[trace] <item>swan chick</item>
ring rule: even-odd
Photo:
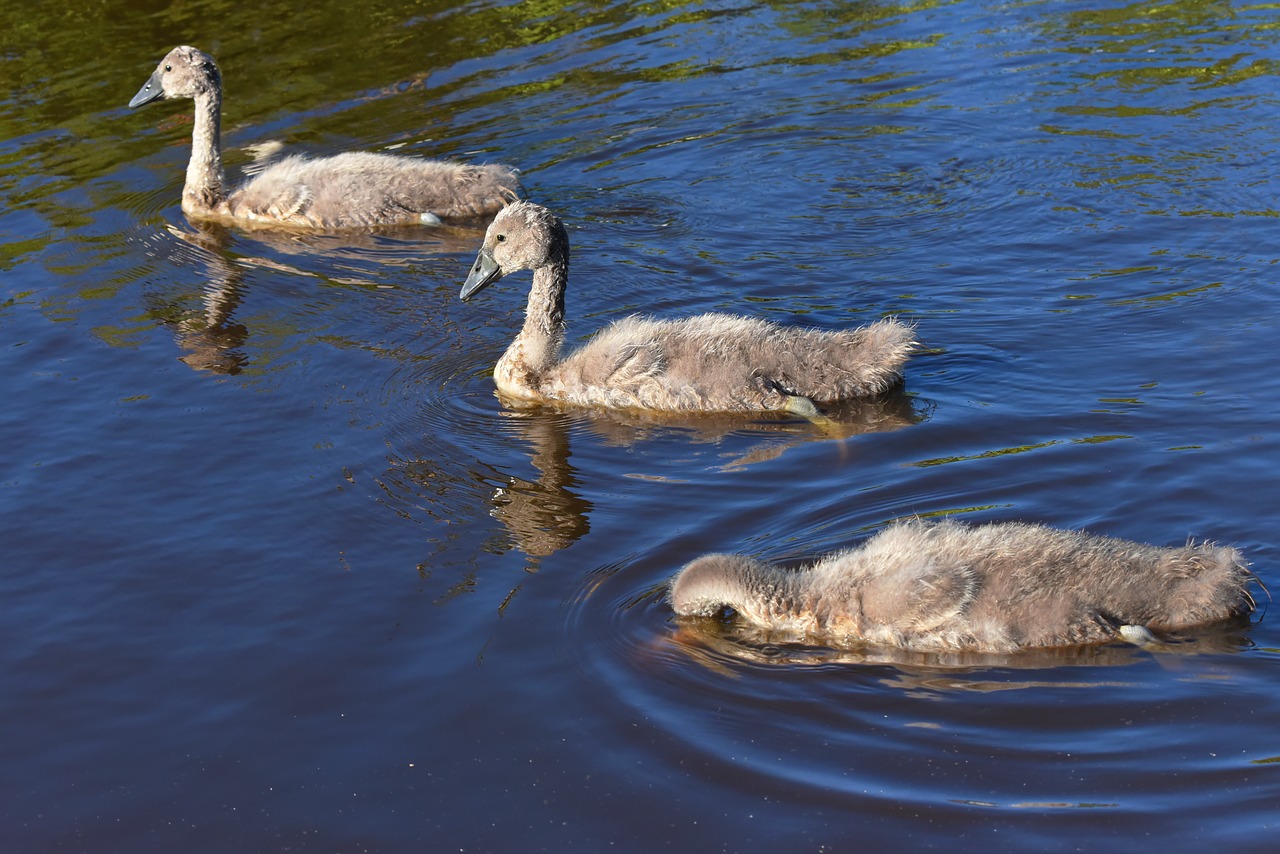
[[[1255,578],[1235,548],[1206,543],[1166,548],[1080,532],[1014,522],[972,526],[952,521],[905,520],[890,525],[858,547],[835,553],[799,570],[788,570],[744,555],[704,555],[685,566],[670,583],[669,597],[677,616],[716,616],[729,609],[749,625],[803,640],[840,646],[873,644],[925,651],[1013,652],[1017,650],[1102,643],[1121,639],[1144,646],[1154,640],[1153,631],[1168,632],[1251,613],[1255,603],[1249,589]]]
[[[787,412],[816,420],[822,418],[814,405],[871,396],[887,391],[901,380],[901,367],[917,344],[912,328],[894,319],[884,319],[860,328],[828,331],[779,324],[743,316],[713,313],[672,320],[632,316],[617,321],[594,336],[586,345],[561,359],[566,332],[565,303],[570,251],[566,230],[559,218],[542,206],[520,200],[495,216],[460,294],[464,302],[504,276],[522,270],[534,271],[523,327],[494,367],[495,384],[501,394],[521,401],[556,401],[579,406],[682,412]]]
[[[222,76],[214,57],[191,46],[178,46],[168,53],[129,104],[132,109],[160,99],[192,98],[195,106],[191,149],[181,206],[188,216],[270,225],[329,230],[386,225],[437,224],[444,220],[473,218],[493,214],[518,196],[517,170],[498,164],[475,165],[369,152],[351,152],[320,158],[289,156],[262,167],[242,186],[229,192],[222,164],[221,124]]]

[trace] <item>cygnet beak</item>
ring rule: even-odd
[[[149,79],[127,105],[131,108],[135,108],[164,96],[161,78],[161,72],[158,66]]]
[[[501,278],[503,272],[488,248],[481,248],[460,293],[460,297],[465,302],[485,287]]]

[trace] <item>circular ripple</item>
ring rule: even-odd
[[[1187,733],[1186,720],[1226,718],[1228,728],[1248,729],[1252,713],[1224,695],[1223,685],[1246,686],[1250,678],[1241,626],[1206,630],[1155,653],[1124,645],[1036,652],[1013,656],[909,653],[879,649],[845,651],[775,643],[716,620],[676,620],[664,600],[666,579],[687,556],[668,555],[660,546],[654,555],[630,556],[592,572],[563,610],[565,641],[575,659],[607,693],[598,710],[614,750],[667,765],[666,773],[692,774],[706,784],[784,803],[826,803],[869,815],[929,818],[939,833],[973,807],[1045,810],[1105,807],[1134,820],[1173,797],[1193,810],[1198,786],[1160,774],[1167,769],[1211,785],[1224,775],[1238,779],[1250,772],[1238,757],[1186,762],[1199,737]],[[1070,775],[1044,773],[1068,764]]]

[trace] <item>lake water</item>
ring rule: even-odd
[[[1277,270],[1280,18],[1274,6],[1221,2],[693,3],[301,2],[102,3],[0,9],[0,536],[0,846],[6,851],[719,851],[1204,849],[1274,851],[1280,814],[1280,632],[1272,615],[1188,635],[1166,652],[1116,646],[1000,657],[903,655],[753,644],[731,625],[705,630],[673,621],[663,585],[686,560],[713,549],[791,561],[854,545],[893,519],[916,514],[1040,522],[1167,545],[1205,537],[1240,546],[1270,589],[1280,589]],[[177,207],[191,138],[189,102],[124,107],[167,50],[185,42],[214,53],[223,68],[228,171],[238,177],[252,144],[277,139],[300,151],[384,150],[517,165],[528,196],[563,216],[574,248],[568,307],[571,342],[634,310],[668,317],[715,309],[834,329],[893,314],[914,323],[926,347],[908,365],[903,393],[850,412],[849,435],[835,439],[793,419],[656,419],[503,407],[489,373],[520,322],[529,275],[512,276],[466,305],[456,297],[483,232],[474,227],[308,236],[194,228]]]

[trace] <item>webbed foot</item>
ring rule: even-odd
[[[810,399],[804,396],[787,394],[785,398],[785,408],[787,412],[806,419],[823,430],[831,431],[837,427],[836,422],[822,413]]]
[[[1158,647],[1163,645],[1145,626],[1127,624],[1119,626],[1117,630],[1121,638],[1125,641],[1140,647]]]

